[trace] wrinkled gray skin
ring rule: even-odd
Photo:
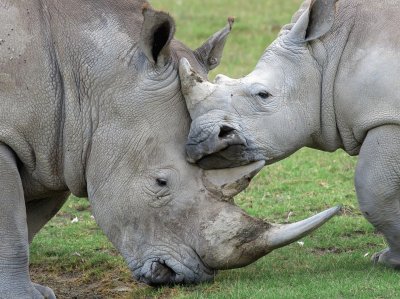
[[[88,1],[0,0],[0,298],[55,298],[53,290],[31,282],[28,269],[28,244],[45,223],[60,209],[70,192],[78,196],[88,196],[96,221],[126,260],[136,279],[149,284],[195,283],[212,279],[216,270],[244,266],[277,248],[293,241],[319,226],[338,211],[334,208],[298,224],[275,226],[249,216],[232,203],[232,197],[245,188],[264,163],[260,162],[229,170],[205,171],[186,162],[184,147],[190,120],[181,90],[178,74],[178,61],[184,56],[205,79],[209,70],[218,65],[231,24],[215,34],[194,52],[172,38],[176,27],[168,14],[152,10],[141,1],[107,0]]]
[[[182,86],[193,121],[187,143],[187,152],[190,162],[198,162],[203,168],[220,168],[246,164],[252,161],[263,160],[270,164],[286,157],[305,146],[327,151],[334,151],[341,148],[351,155],[359,155],[355,178],[355,185],[360,208],[365,218],[384,234],[390,248],[374,255],[373,261],[400,269],[400,87],[399,83],[400,67],[400,32],[397,27],[400,13],[400,2],[392,0],[377,1],[355,0],[318,0],[306,1],[294,16],[291,24],[285,26],[278,37],[266,50],[252,72],[243,78],[235,80],[221,75],[216,77],[215,84],[194,79],[199,77],[186,60],[182,60],[180,68]]]

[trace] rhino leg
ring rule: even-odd
[[[0,142],[0,241],[0,298],[43,298],[44,296],[32,283],[30,279],[28,266],[29,264],[29,253],[27,220],[24,196],[21,179],[18,171],[16,158],[11,149]]]
[[[59,211],[68,198],[70,192],[63,192],[51,197],[33,201],[26,204],[26,208],[28,228],[29,242],[31,242],[36,233]]]
[[[361,210],[366,219],[376,227],[376,229],[383,233],[389,246],[390,247],[374,255],[372,260],[400,270],[400,126],[392,125],[387,125],[372,129],[368,133],[362,145],[358,162],[355,179],[355,183],[357,195]]]

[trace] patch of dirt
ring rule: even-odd
[[[132,277],[121,272],[118,268],[102,273],[102,277],[89,279],[84,277],[85,273],[79,272],[60,272],[52,271],[43,267],[31,265],[30,270],[31,277],[34,282],[45,285],[53,289],[58,299],[169,299],[176,298],[180,293],[179,289],[174,287],[154,288],[134,281]]]
[[[125,278],[117,269],[112,272],[108,270],[100,279],[93,279],[88,282],[88,279],[82,277],[82,273],[53,273],[47,269],[44,269],[37,266],[31,266],[30,271],[32,279],[34,282],[45,285],[53,289],[58,299],[104,299],[113,298],[117,299],[128,298],[132,298],[132,292],[137,289],[149,288],[148,287],[137,283],[132,279]]]

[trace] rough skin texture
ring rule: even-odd
[[[31,283],[28,268],[28,255],[29,241],[60,208],[70,192],[78,196],[89,196],[96,221],[125,258],[137,279],[150,284],[191,283],[213,279],[214,271],[203,264],[195,250],[199,247],[191,235],[199,231],[200,225],[212,227],[212,220],[196,210],[199,204],[212,210],[217,196],[207,193],[202,180],[204,171],[185,162],[184,143],[189,129],[189,118],[181,91],[177,70],[179,59],[186,56],[205,79],[209,70],[218,65],[229,27],[220,30],[194,52],[173,38],[175,27],[173,19],[166,13],[154,11],[143,1],[108,0],[68,1],[46,0],[0,0],[0,269],[0,298],[55,298],[51,289]],[[220,203],[227,209],[233,209],[233,214],[243,212],[227,203]],[[209,251],[207,244],[202,244]]]
[[[288,156],[304,146],[330,151],[341,148],[351,155],[360,155],[356,173],[355,184],[361,212],[386,238],[389,248],[374,256],[374,260],[394,268],[400,268],[400,183],[398,153],[400,145],[400,87],[398,78],[400,73],[400,32],[397,27],[400,10],[400,2],[393,0],[376,1],[356,0],[317,0],[305,2],[293,18],[293,22],[283,28],[279,36],[265,51],[254,70],[243,78],[234,80],[220,74],[213,85],[197,83],[182,86],[193,120],[187,144],[188,160],[206,168],[221,168],[244,164],[258,160],[265,160],[268,165]],[[181,74],[181,82],[191,81],[183,70]]]

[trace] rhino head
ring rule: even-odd
[[[187,155],[190,162],[198,162],[202,168],[221,168],[247,164],[252,161],[263,160],[270,164],[288,156],[302,147],[306,146],[329,150],[337,149],[340,144],[337,137],[336,126],[331,117],[322,117],[323,113],[332,112],[321,105],[322,93],[328,93],[328,89],[323,90],[322,85],[323,66],[326,65],[326,50],[319,39],[327,33],[333,25],[335,13],[335,0],[325,1],[306,1],[297,14],[294,24],[285,27],[278,38],[267,48],[252,72],[241,79],[232,79],[223,75],[218,75],[213,83],[201,79],[186,60],[182,60],[180,70],[183,91],[193,121],[187,142]],[[321,121],[330,122],[322,126]]]
[[[94,81],[98,88],[96,92],[97,103],[87,112],[92,119],[92,127],[87,128],[91,135],[86,154],[85,177],[88,198],[91,202],[95,219],[108,237],[125,258],[136,279],[152,285],[180,283],[196,283],[212,279],[216,270],[245,266],[276,248],[286,245],[316,228],[337,212],[335,208],[299,223],[281,226],[270,224],[250,216],[233,204],[233,196],[244,189],[252,178],[263,166],[265,162],[258,162],[242,167],[226,170],[204,170],[186,162],[184,146],[190,123],[178,75],[178,62],[185,57],[203,80],[209,71],[218,64],[226,37],[229,33],[231,24],[215,34],[195,52],[173,39],[175,27],[172,18],[165,13],[145,8],[143,22],[137,49],[126,47],[125,35],[115,35],[121,41],[111,53],[116,56],[104,57],[98,61],[103,71]],[[77,179],[69,173],[68,178],[72,190],[76,189]],[[105,41],[98,50],[100,55],[106,51],[108,45]],[[93,91],[88,85],[88,93]]]

